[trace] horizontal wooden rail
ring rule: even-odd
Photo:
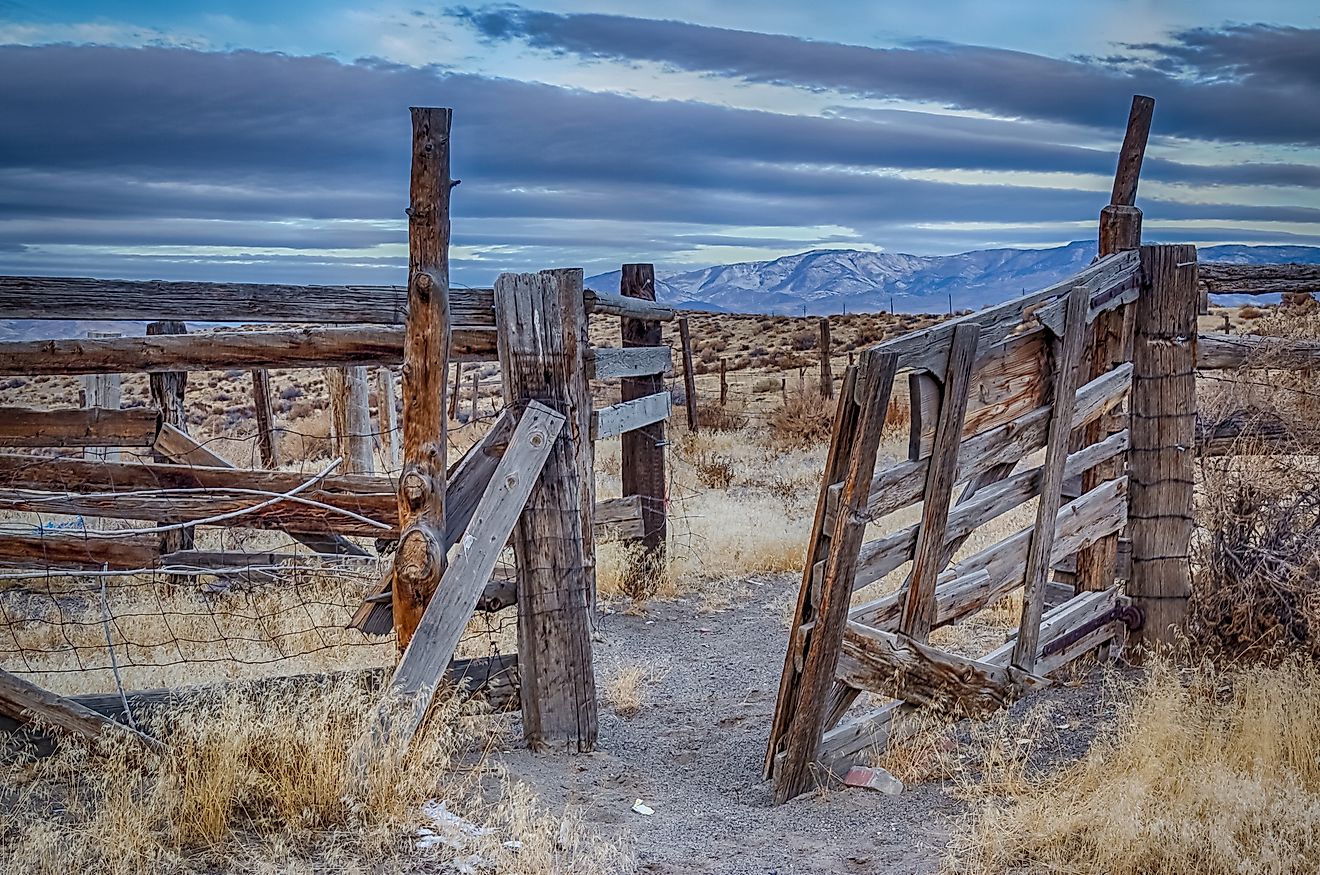
[[[607,438],[640,428],[653,423],[668,419],[672,410],[671,393],[664,391],[633,400],[622,402],[591,412],[591,438],[595,440]]]
[[[393,365],[402,362],[404,328],[366,325],[355,327],[315,327],[259,331],[229,331],[175,335],[6,342],[0,344],[0,376],[196,371],[238,369],[314,368],[351,364]],[[495,330],[457,328],[452,333],[452,358],[463,361],[484,361],[496,358]]]
[[[145,407],[126,409],[100,408],[67,408],[46,410],[0,406],[0,447],[150,447],[156,438],[159,416],[155,409]]]
[[[1311,293],[1320,291],[1320,264],[1276,263],[1255,265],[1210,263],[1198,264],[1197,277],[1200,289],[1213,294],[1256,294]]]
[[[588,356],[588,364],[592,378],[605,379],[669,374],[672,369],[672,355],[668,346],[619,348],[611,347],[595,347],[590,350]]]
[[[1198,334],[1197,350],[1197,368],[1205,370],[1246,368],[1307,370],[1320,367],[1320,341],[1265,336],[1216,333]]]
[[[70,277],[0,276],[0,319],[75,320],[79,319],[145,321],[341,324],[403,325],[407,312],[407,289],[400,285],[324,285],[120,280]],[[450,322],[455,328],[494,328],[493,289],[452,288],[448,292]],[[675,311],[668,306],[588,289],[584,293],[586,312],[667,321],[675,319]]]
[[[80,534],[46,532],[30,534],[0,532],[0,567],[18,568],[130,570],[155,567],[160,557],[160,538],[154,535],[105,538],[90,538]]]

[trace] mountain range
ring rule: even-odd
[[[944,313],[953,310],[978,309],[1047,286],[1082,269],[1095,257],[1095,242],[1078,242],[1052,248],[976,250],[947,256],[921,256],[899,253],[838,249],[815,250],[766,261],[743,262],[657,276],[658,300],[683,309],[793,315],[829,315],[852,312]],[[1264,245],[1216,245],[1197,249],[1199,260],[1231,263],[1320,262],[1320,247]],[[585,286],[602,291],[618,291],[619,271],[588,277]]]

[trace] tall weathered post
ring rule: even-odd
[[[394,625],[400,651],[407,645],[447,565],[444,545],[446,473],[446,420],[444,415],[450,336],[448,304],[450,216],[450,136],[452,113],[448,108],[411,108],[413,130],[409,217],[409,252],[408,307],[402,373],[402,421],[403,467],[399,482],[399,524],[401,533],[394,566],[393,601]]]
[[[1142,288],[1136,303],[1129,492],[1129,530],[1132,542],[1132,569],[1126,592],[1145,613],[1145,624],[1135,635],[1135,644],[1170,645],[1184,620],[1191,591],[1190,552],[1193,521],[1196,338],[1197,334],[1197,251],[1192,245],[1141,246]]]
[[[684,372],[685,395],[687,418],[689,429],[694,433],[698,431],[698,416],[695,377],[688,318],[680,316],[678,323]]]
[[[1115,175],[1110,204],[1101,211],[1098,236],[1098,253],[1101,257],[1139,248],[1141,244],[1142,213],[1135,203],[1141,167],[1153,117],[1154,99],[1137,94],[1133,100]],[[1132,357],[1133,304],[1098,314],[1094,322],[1092,338],[1084,356],[1085,380],[1096,379]],[[1099,539],[1095,544],[1080,551],[1077,556],[1076,587],[1078,591],[1101,591],[1113,585],[1116,577],[1119,536],[1117,532]],[[1081,493],[1085,493],[1122,474],[1126,458],[1121,454],[1082,474]],[[1083,429],[1082,445],[1091,445],[1121,430],[1126,423],[1112,421],[1114,417],[1101,417]]]
[[[496,281],[494,293],[498,345],[506,405],[519,410],[534,400],[564,415],[567,421],[553,445],[516,527],[514,541],[517,571],[518,647],[524,736],[531,746],[573,751],[591,751],[597,738],[597,711],[591,638],[595,567],[589,561],[590,516],[584,517],[584,494],[591,494],[580,463],[590,442],[590,388],[586,378],[584,337],[586,320],[581,270],[559,270],[528,274],[502,274]]]
[[[152,372],[149,377],[150,391],[160,413],[161,421],[187,433],[185,402],[187,371]],[[162,556],[181,550],[192,550],[195,544],[195,530],[191,527],[186,527],[160,533],[160,544]],[[149,336],[187,334],[186,323],[169,320],[148,323],[145,333]],[[171,459],[157,452],[152,452],[156,462],[171,462]],[[187,578],[175,575],[170,578],[173,583],[187,583]]]
[[[641,503],[642,524],[641,551],[638,564],[627,576],[631,588],[639,597],[651,594],[657,582],[657,573],[664,570],[667,534],[665,450],[667,422],[663,419],[621,435],[621,475],[623,497],[638,495]],[[652,264],[624,264],[621,271],[620,292],[621,296],[654,302],[656,298],[654,268]],[[654,320],[639,319],[625,316],[620,319],[622,347],[657,347],[663,344],[661,322]],[[621,401],[626,402],[647,397],[664,391],[664,376],[660,373],[621,379]]]

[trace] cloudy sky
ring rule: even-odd
[[[346,2],[342,0],[214,3],[0,0],[0,273],[321,282],[401,282],[404,273],[410,104],[454,107],[454,281],[486,285],[499,271],[582,265],[591,274],[634,260],[679,269],[836,246],[933,254],[996,246],[1045,246],[1090,237],[1107,193],[1132,94],[1157,98],[1153,136],[1140,191],[1148,238],[1173,241],[1320,244],[1320,5],[1313,0],[1180,0],[840,2],[537,2],[530,6]]]

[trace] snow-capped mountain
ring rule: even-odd
[[[658,300],[687,309],[796,315],[886,311],[942,313],[948,310],[977,309],[1048,285],[1084,268],[1093,258],[1096,246],[1091,242],[1077,242],[1047,249],[997,249],[972,251],[948,256],[926,256],[854,250],[816,250],[767,261],[735,263],[657,277]],[[1294,262],[1320,263],[1320,247],[1223,245],[1198,249],[1201,260],[1240,263]],[[618,291],[618,271],[587,278],[585,285],[603,291]]]

